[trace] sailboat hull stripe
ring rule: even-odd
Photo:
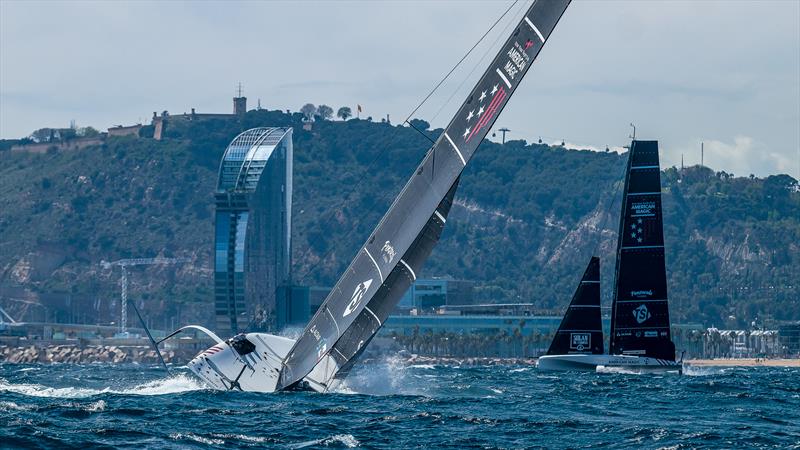
[[[654,245],[652,246],[633,246],[621,247],[621,250],[642,249],[663,248],[665,247],[662,245]]]
[[[401,259],[400,261],[406,268],[410,273],[412,276],[413,280],[416,280],[416,275],[412,268],[403,260]]]
[[[337,336],[341,336],[340,329],[338,324],[331,312],[330,309],[329,310],[326,306],[326,311],[330,317],[336,327],[337,331]]]
[[[382,324],[380,320],[377,316],[370,308],[366,307],[365,306],[365,310],[369,312],[375,319],[377,322],[380,327]]]
[[[501,78],[507,86],[510,89],[512,86],[508,79],[505,76],[499,68],[497,68],[496,71],[497,73]]]
[[[447,133],[444,133],[444,134],[446,138],[455,150],[461,160],[463,165],[465,166],[466,164],[465,160],[462,154],[459,149],[454,142]]]
[[[382,272],[376,261],[372,256],[369,251],[365,248],[365,251],[375,266],[378,272],[381,279],[381,282],[385,281],[384,280],[382,273]]]
[[[542,34],[539,30],[532,22],[526,15],[524,19],[528,25],[532,28],[543,44],[545,40]]]
[[[442,214],[441,215],[437,209],[434,213],[442,222],[442,223],[446,223],[446,219]]]

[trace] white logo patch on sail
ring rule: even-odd
[[[633,314],[638,324],[640,324],[652,317],[646,306],[643,304],[638,307],[632,311]]]
[[[342,317],[345,317],[352,313],[355,309],[360,303],[371,284],[374,279],[370,279],[359,284],[355,289],[351,297],[351,299],[344,312]]]
[[[385,263],[387,264],[391,263],[395,256],[396,256],[396,252],[390,241],[387,240],[382,248],[382,257]]]
[[[582,351],[590,347],[591,347],[591,333],[571,333],[570,348]]]

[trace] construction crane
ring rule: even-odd
[[[128,267],[142,265],[156,265],[177,264],[191,262],[191,258],[176,258],[156,257],[154,258],[141,258],[123,259],[112,262],[101,261],[100,265],[105,269],[109,269],[115,266],[119,266],[122,272],[120,282],[121,288],[120,333],[123,334],[127,332],[127,298],[128,276]]]

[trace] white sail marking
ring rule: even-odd
[[[497,73],[502,79],[508,87],[510,89],[512,86],[508,79],[506,77],[498,67],[496,70]]]
[[[457,153],[463,164],[465,167],[466,163],[465,160],[462,154],[459,149],[454,142],[449,136],[446,132],[444,134],[447,139],[453,147]]]
[[[380,320],[377,316],[370,308],[366,307],[365,306],[365,310],[369,312],[375,319],[377,322],[380,327],[382,324]]]
[[[339,326],[334,317],[330,311],[331,310],[327,307],[325,307],[327,313],[328,313],[335,325],[337,330],[337,337],[341,336],[340,330]]]
[[[438,210],[435,210],[434,214],[443,222],[441,223],[446,223],[446,218],[441,214],[440,214]]]
[[[537,35],[543,44],[546,41],[541,33],[538,29],[526,15],[524,19],[526,22],[533,30]]]
[[[598,284],[601,282],[598,280],[583,280],[585,281],[581,281],[581,283],[589,283],[594,284]]]
[[[657,165],[649,165],[647,166],[631,166],[631,170],[644,169],[657,169],[660,167]]]
[[[411,274],[413,279],[416,280],[416,275],[412,268],[402,259],[400,261],[407,269]]]
[[[656,248],[662,248],[665,246],[661,245],[648,245],[646,246],[629,246],[621,247],[621,250],[639,249]]]
[[[376,268],[379,273],[380,278],[382,283],[384,280],[382,273],[382,272],[376,261],[372,256],[366,247],[365,249],[364,249],[366,253],[372,261]]]
[[[348,359],[342,352],[337,349],[339,348],[334,347],[334,351],[336,351],[340,356],[346,360]]]

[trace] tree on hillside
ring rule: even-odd
[[[333,110],[330,106],[322,104],[317,109],[317,114],[321,119],[326,120],[330,119],[333,115]]]
[[[310,103],[306,104],[300,108],[300,111],[304,116],[307,121],[309,121],[313,120],[314,115],[317,114],[317,107]]]
[[[50,128],[42,128],[38,129],[31,133],[30,137],[34,142],[39,143],[44,143],[49,142],[54,139],[55,135],[55,130]]]
[[[420,131],[425,131],[429,129],[430,125],[427,121],[419,119],[411,119],[409,122],[410,125],[416,129]]]
[[[337,117],[341,118],[341,119],[346,121],[348,118],[352,116],[352,112],[351,108],[345,106],[338,109],[337,113]]]

